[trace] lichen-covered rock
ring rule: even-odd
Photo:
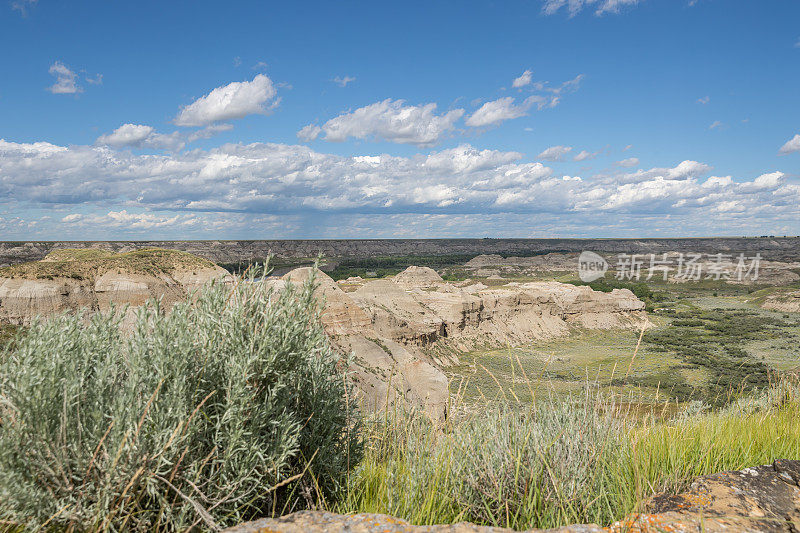
[[[613,525],[621,531],[630,526],[675,531],[705,531],[711,533],[726,531],[765,532],[798,532],[800,526],[800,461],[777,460],[771,465],[759,466],[701,477],[694,481],[687,492],[677,495],[660,495],[653,498],[646,507],[647,514],[630,517]]]
[[[779,460],[771,465],[749,468],[739,471],[722,473],[698,478],[685,493],[678,495],[658,495],[646,504],[646,512],[633,514],[605,528],[594,525],[572,525],[548,531],[552,533],[644,533],[648,532],[693,533],[703,532],[714,533],[746,532],[759,533],[795,533],[800,530],[800,461]],[[318,511],[302,511],[278,518],[256,520],[227,529],[224,533],[345,533],[504,533],[512,530],[462,523],[449,525],[415,526],[399,519],[384,515],[372,514],[341,515]]]

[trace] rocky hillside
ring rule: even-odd
[[[784,291],[779,291],[767,296],[761,304],[762,308],[776,311],[800,313],[800,290],[788,290]]]
[[[85,308],[91,311],[104,311],[113,303],[137,306],[152,298],[162,298],[162,303],[168,307],[212,279],[229,277],[228,272],[205,259],[173,250],[149,249],[119,254],[96,249],[61,249],[48,254],[42,261],[18,264],[0,269],[0,322],[26,325],[35,315],[46,315]]]
[[[675,495],[664,494],[653,498],[645,507],[645,513],[631,515],[605,528],[593,524],[568,526],[548,531],[552,533],[700,532],[716,533],[727,532],[743,532],[796,533],[800,528],[800,461],[779,460],[772,464],[697,478],[686,493]],[[344,515],[315,511],[302,511],[275,519],[262,519],[227,529],[225,533],[342,533],[346,532],[377,533],[511,533],[510,529],[479,526],[467,523],[435,526],[413,526],[402,520],[388,516],[371,514]]]
[[[670,251],[704,253],[745,253],[752,255],[759,251],[764,259],[776,261],[800,261],[800,237],[745,238],[727,237],[723,238],[640,239],[405,239],[257,240],[245,241],[225,240],[203,241],[116,241],[78,242],[58,241],[0,242],[0,266],[40,260],[53,250],[65,248],[83,248],[90,247],[119,253],[155,247],[189,252],[217,263],[233,263],[263,258],[271,252],[280,258],[313,258],[320,254],[330,258],[461,254],[541,255],[551,252],[578,253],[584,250],[592,250],[599,253],[664,253]]]
[[[579,253],[554,253],[525,257],[504,256],[493,254],[476,256],[464,264],[464,270],[474,276],[495,278],[506,276],[534,275],[544,272],[577,272]],[[782,261],[760,260],[757,280],[747,278],[738,281],[735,276],[723,281],[734,284],[786,285],[796,283],[800,278],[800,258],[787,258]],[[704,256],[697,263],[697,267],[704,277],[715,271],[733,273],[737,265],[737,255],[726,252],[726,258],[716,263],[713,254]],[[671,283],[685,283],[687,279],[677,278],[675,269],[682,252],[672,250],[657,253],[656,260],[667,261],[671,268],[667,281]],[[612,277],[617,268],[617,262],[621,259],[615,254],[607,252],[600,254],[608,261],[610,272],[607,276]],[[649,253],[639,258],[643,263],[641,267],[641,279],[647,279],[649,275]],[[662,279],[663,271],[654,271],[655,281]]]

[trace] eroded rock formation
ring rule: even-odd
[[[401,397],[411,406],[422,408],[431,416],[438,419],[444,415],[448,396],[448,384],[446,376],[419,350],[381,335],[373,326],[373,322],[365,311],[327,275],[317,270],[315,277],[318,298],[323,304],[321,320],[335,348],[344,353],[354,354],[352,369],[356,383],[362,394],[360,401],[365,409],[372,411],[381,409]],[[288,282],[297,284],[306,281],[314,272],[311,268],[305,267],[291,271],[279,280],[268,280],[278,291]]]
[[[568,334],[571,325],[592,328],[637,327],[648,325],[643,303],[627,290],[617,290],[608,294],[558,282],[511,284],[491,289],[482,284],[459,286],[445,282],[434,270],[424,267],[410,267],[393,278],[365,282],[359,278],[337,283],[320,271],[316,273],[318,296],[324,304],[321,320],[334,345],[343,352],[353,354],[356,377],[368,409],[381,409],[399,397],[439,419],[444,413],[448,397],[448,382],[441,368],[459,362],[456,353],[479,346],[517,344]],[[280,279],[267,280],[278,290],[288,282],[300,283],[312,274],[311,268],[300,268],[290,272]]]
[[[518,344],[566,334],[570,325],[592,328],[640,327],[647,323],[643,302],[625,288],[606,293],[595,291],[588,287],[554,282],[511,283],[491,288],[479,283],[463,286],[445,282],[430,268],[411,267],[391,280],[378,280],[365,283],[349,295],[370,317],[374,327],[383,336],[400,342],[423,346],[442,342],[462,350],[484,345]]]
[[[463,286],[445,282],[434,270],[424,267],[411,267],[393,278],[368,281],[356,277],[340,284],[321,272],[316,272],[317,294],[323,305],[321,320],[335,348],[354,357],[352,368],[363,398],[359,399],[367,411],[379,410],[401,398],[409,405],[423,409],[436,419],[444,416],[448,397],[448,381],[441,368],[459,362],[457,353],[480,346],[517,344],[567,334],[572,325],[591,328],[638,327],[648,324],[643,305],[628,289],[604,293],[581,287],[553,282],[512,284],[491,288],[479,283]],[[186,253],[167,250],[136,251],[119,254],[94,249],[56,251],[40,262],[0,268],[0,321],[25,324],[35,316],[86,309],[90,312],[104,311],[113,304],[139,306],[151,298],[160,298],[167,308],[212,279],[229,279],[226,271],[208,261]],[[307,267],[293,270],[281,278],[264,280],[279,291],[288,283],[302,283],[315,271]]]
[[[800,528],[800,461],[779,460],[769,465],[701,477],[695,480],[687,492],[677,495],[658,495],[647,503],[645,513],[630,515],[606,528],[595,525],[573,525],[547,531],[557,533],[700,532],[716,533],[729,532],[745,532],[796,533]],[[468,523],[431,526],[413,526],[402,520],[384,515],[371,514],[341,515],[318,511],[303,511],[274,519],[262,519],[227,529],[225,533],[324,533],[507,533],[510,529],[478,526]]]
[[[161,298],[162,304],[168,308],[212,279],[226,279],[230,277],[227,271],[207,260],[182,252],[166,250],[146,250],[121,254],[80,250],[59,250],[38,263],[23,264],[0,269],[0,321],[15,324],[28,324],[33,317],[86,309],[90,312],[105,311],[114,303],[118,305],[128,304],[133,307],[140,306],[150,298]]]

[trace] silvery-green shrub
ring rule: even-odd
[[[349,468],[359,461],[358,415],[352,403],[344,362],[331,349],[319,321],[313,281],[276,292],[252,277],[235,285],[213,284],[167,313],[154,301],[139,309],[131,332],[121,330],[123,311],[94,315],[88,322],[73,314],[35,321],[0,361],[0,519],[28,528],[40,526],[86,530],[156,530],[215,529],[255,517],[282,513],[322,502],[339,491]]]

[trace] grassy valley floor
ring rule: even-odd
[[[745,293],[725,296],[691,295],[681,297],[650,313],[654,327],[646,330],[639,345],[640,330],[588,330],[576,328],[566,337],[546,340],[519,347],[489,348],[462,354],[460,365],[446,369],[451,380],[453,392],[459,394],[466,404],[498,401],[525,404],[534,396],[542,398],[578,393],[588,386],[599,387],[616,394],[618,398],[645,404],[662,404],[666,401],[682,402],[700,400],[714,404],[728,403],[740,394],[768,386],[776,372],[794,371],[800,367],[800,316],[761,309],[750,304]],[[736,376],[746,383],[741,391],[730,385],[723,372]]]

